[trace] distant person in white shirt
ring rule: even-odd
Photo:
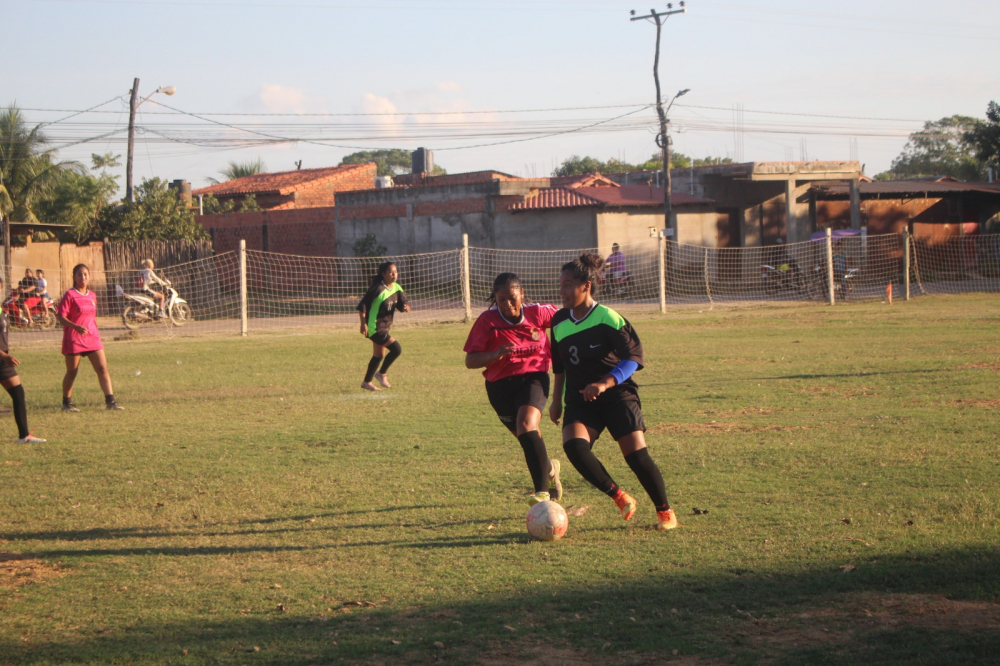
[[[154,289],[154,285],[169,286],[169,282],[162,279],[153,272],[154,264],[153,259],[147,259],[142,262],[143,269],[140,272],[140,278],[142,282],[142,291],[154,299],[158,306],[160,318],[166,315],[163,306],[165,298],[163,293]]]

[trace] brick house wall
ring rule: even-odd
[[[247,249],[308,256],[336,256],[335,212],[333,206],[301,209],[205,215],[196,216],[196,220],[211,236],[216,253],[238,250],[240,239],[246,239]]]

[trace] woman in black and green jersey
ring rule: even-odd
[[[360,387],[372,391],[382,390],[371,381],[376,378],[383,388],[391,388],[387,375],[388,370],[401,353],[401,346],[389,333],[395,311],[409,312],[410,308],[403,291],[397,282],[398,272],[395,263],[387,261],[381,264],[372,280],[370,288],[357,306],[360,317],[360,333],[372,341],[373,351],[364,380]]]
[[[625,459],[654,503],[658,520],[657,529],[666,530],[677,527],[676,517],[669,505],[662,475],[647,450],[644,434],[645,428],[637,385],[630,377],[644,366],[642,344],[630,323],[613,310],[596,302],[593,296],[604,260],[598,255],[586,254],[562,266],[560,276],[560,295],[563,307],[552,319],[551,326],[555,383],[549,416],[556,425],[563,414],[563,398],[565,402],[563,443],[567,458],[585,479],[614,500],[624,520],[631,519],[636,509],[636,501],[616,484],[592,450],[594,443],[606,427],[617,442]]]

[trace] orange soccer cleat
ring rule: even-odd
[[[618,508],[620,509],[623,520],[627,521],[631,519],[636,511],[637,505],[636,500],[631,496],[619,489],[613,499]]]
[[[678,527],[676,516],[672,509],[669,509],[657,512],[658,523],[656,529],[659,530],[667,530],[674,529]]]

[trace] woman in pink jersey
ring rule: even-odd
[[[534,494],[529,497],[529,504],[551,499],[558,500],[562,497],[559,460],[549,459],[539,428],[540,419],[549,394],[550,342],[546,332],[557,309],[551,305],[523,304],[524,292],[518,276],[513,273],[502,273],[495,279],[490,299],[492,307],[478,317],[470,332],[464,348],[466,366],[471,369],[484,368],[487,395],[500,420],[517,438],[523,450],[534,487]]]
[[[96,294],[89,289],[90,272],[86,264],[77,264],[73,270],[73,287],[65,292],[58,306],[56,313],[57,319],[63,326],[62,352],[65,356],[66,372],[63,381],[63,398],[62,411],[67,412],[79,412],[71,400],[72,389],[82,357],[88,357],[96,373],[106,399],[106,408],[110,410],[124,410],[115,400],[102,342],[96,323],[97,307]]]

